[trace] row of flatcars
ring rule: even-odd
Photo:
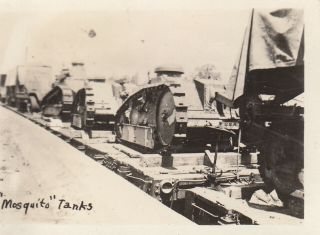
[[[286,203],[292,199],[303,214],[304,196],[304,112],[303,103],[297,103],[297,97],[304,94],[304,34],[303,11],[296,9],[280,9],[261,11],[254,9],[243,42],[240,55],[233,70],[229,84],[225,85],[221,81],[210,78],[185,78],[183,68],[175,66],[162,66],[155,68],[155,76],[148,79],[143,86],[122,79],[115,81],[87,76],[83,63],[72,63],[70,68],[62,70],[53,82],[51,68],[47,66],[19,66],[6,75],[1,75],[1,98],[7,105],[16,107],[20,112],[40,112],[44,118],[66,122],[70,122],[73,127],[84,130],[89,134],[94,130],[111,130],[115,132],[117,141],[146,152],[157,153],[164,157],[177,153],[202,152],[206,149],[216,153],[242,150],[247,151],[257,148],[259,152],[259,170],[267,188],[276,190],[280,198]],[[211,168],[215,169],[216,160]],[[245,143],[245,147],[238,143]]]

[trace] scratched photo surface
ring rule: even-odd
[[[11,5],[5,1],[4,7],[0,14],[1,39],[0,44],[0,223],[93,224],[137,225],[181,225],[261,224],[300,225],[304,222],[304,41],[305,12],[304,6],[276,5],[228,7],[215,1],[177,1],[153,4],[110,1],[103,5],[79,1],[82,5],[78,8],[68,4],[40,4],[36,1],[29,5]]]

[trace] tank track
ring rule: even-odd
[[[127,98],[117,111],[116,118],[116,129],[117,139],[121,141],[121,136],[119,136],[120,116],[124,114],[127,109],[129,108],[131,103],[134,99],[142,96],[148,92],[159,92],[169,90],[173,97],[175,108],[175,130],[172,141],[170,145],[164,145],[159,142],[157,131],[157,126],[153,127],[155,134],[154,138],[156,143],[155,142],[155,147],[159,150],[168,151],[173,150],[182,146],[186,142],[187,136],[187,126],[188,120],[187,115],[188,107],[185,102],[185,92],[181,89],[180,84],[173,84],[162,83],[156,84],[149,85],[141,89]]]
[[[86,113],[85,117],[86,119],[85,124],[86,122],[86,128],[91,128],[94,126],[95,122],[94,118],[95,114],[95,103],[93,99],[92,98],[94,95],[93,89],[90,87],[86,87],[85,90],[85,100],[86,104],[85,105],[86,109]]]
[[[63,86],[57,86],[48,93],[43,99],[41,104],[41,108],[44,116],[54,117],[58,117],[60,116],[62,121],[70,121],[70,119],[71,109],[74,97],[74,92],[69,87]],[[61,97],[58,97],[60,90],[62,94]],[[57,99],[53,102],[51,101],[55,99]],[[59,102],[61,102],[60,104],[59,106]]]
[[[179,85],[171,85],[173,86],[169,86],[169,88],[173,96],[175,107],[176,113],[176,119],[175,132],[172,143],[177,146],[181,145],[185,142],[187,138],[187,134],[186,134],[188,119],[187,114],[188,108],[185,103],[185,92],[181,89]]]

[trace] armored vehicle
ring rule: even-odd
[[[86,84],[84,88],[80,89],[75,96],[73,103],[71,112],[72,122],[72,126],[81,129],[92,130],[90,129],[107,130],[114,130],[114,121],[116,112],[120,104],[116,97],[112,88],[113,82],[111,81],[105,81],[105,79],[88,79],[88,83]]]
[[[5,87],[6,80],[6,76],[8,75],[4,74],[0,74],[0,98],[1,102],[5,103],[6,97],[6,85]]]
[[[233,137],[236,133],[238,129],[238,117],[236,111],[228,109],[214,99],[215,92],[223,88],[221,81],[202,79],[197,79],[191,80],[183,77],[184,71],[180,67],[168,65],[170,66],[162,66],[155,69],[156,77],[149,80],[149,84],[142,87],[128,97],[121,106],[117,112],[116,117],[116,134],[119,141],[123,142],[147,151],[156,152],[166,152],[193,151],[205,148],[207,145],[219,143],[219,150],[231,150],[234,145],[234,141]]]
[[[71,110],[75,94],[79,90],[85,86],[87,79],[84,64],[79,62],[73,62],[69,68],[62,69],[61,73],[57,76],[52,89],[47,93],[43,99],[41,104],[41,108],[43,116],[48,117],[60,118],[64,122],[71,121]]]
[[[243,43],[241,53],[233,72],[225,94],[218,94],[217,99],[231,107],[240,109],[242,140],[246,145],[256,147],[260,152],[259,162],[261,175],[270,191],[275,188],[281,199],[289,205],[293,201],[301,206],[304,198],[303,182],[304,162],[304,113],[303,102],[299,102],[298,98],[304,95],[304,34],[303,11],[294,9],[263,10],[253,10]]]
[[[51,67],[47,66],[35,65],[20,65],[8,72],[7,77],[6,85],[7,91],[6,97],[8,105],[16,107],[18,110],[23,112],[28,111],[40,111],[40,105],[41,101],[44,96],[50,89],[52,81],[52,71]]]

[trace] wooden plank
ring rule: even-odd
[[[302,224],[304,219],[301,219],[274,211],[268,211],[254,208],[249,206],[247,202],[244,200],[231,198],[221,192],[218,192],[211,189],[197,187],[186,191],[194,195],[195,196],[187,196],[186,205],[186,213],[190,216],[191,211],[191,207],[190,203],[192,202],[194,197],[200,198],[204,198],[212,203],[217,205],[222,206],[228,210],[234,210],[250,218],[255,221],[259,224],[263,225],[280,224]]]
[[[139,158],[143,155],[141,153],[134,150],[123,145],[113,145],[113,147],[119,151],[124,153],[130,157],[131,158]]]
[[[204,153],[181,153],[177,154],[173,154],[170,156],[163,157],[163,161],[162,165],[166,167],[174,167],[190,165],[196,166],[199,165],[203,165],[204,161]]]
[[[140,156],[139,166],[144,167],[158,167],[162,165],[162,156],[159,154],[144,154]]]
[[[91,138],[110,138],[110,136],[113,136],[115,139],[115,135],[111,132],[113,131],[104,131],[96,130],[92,130],[90,134],[91,136]]]

